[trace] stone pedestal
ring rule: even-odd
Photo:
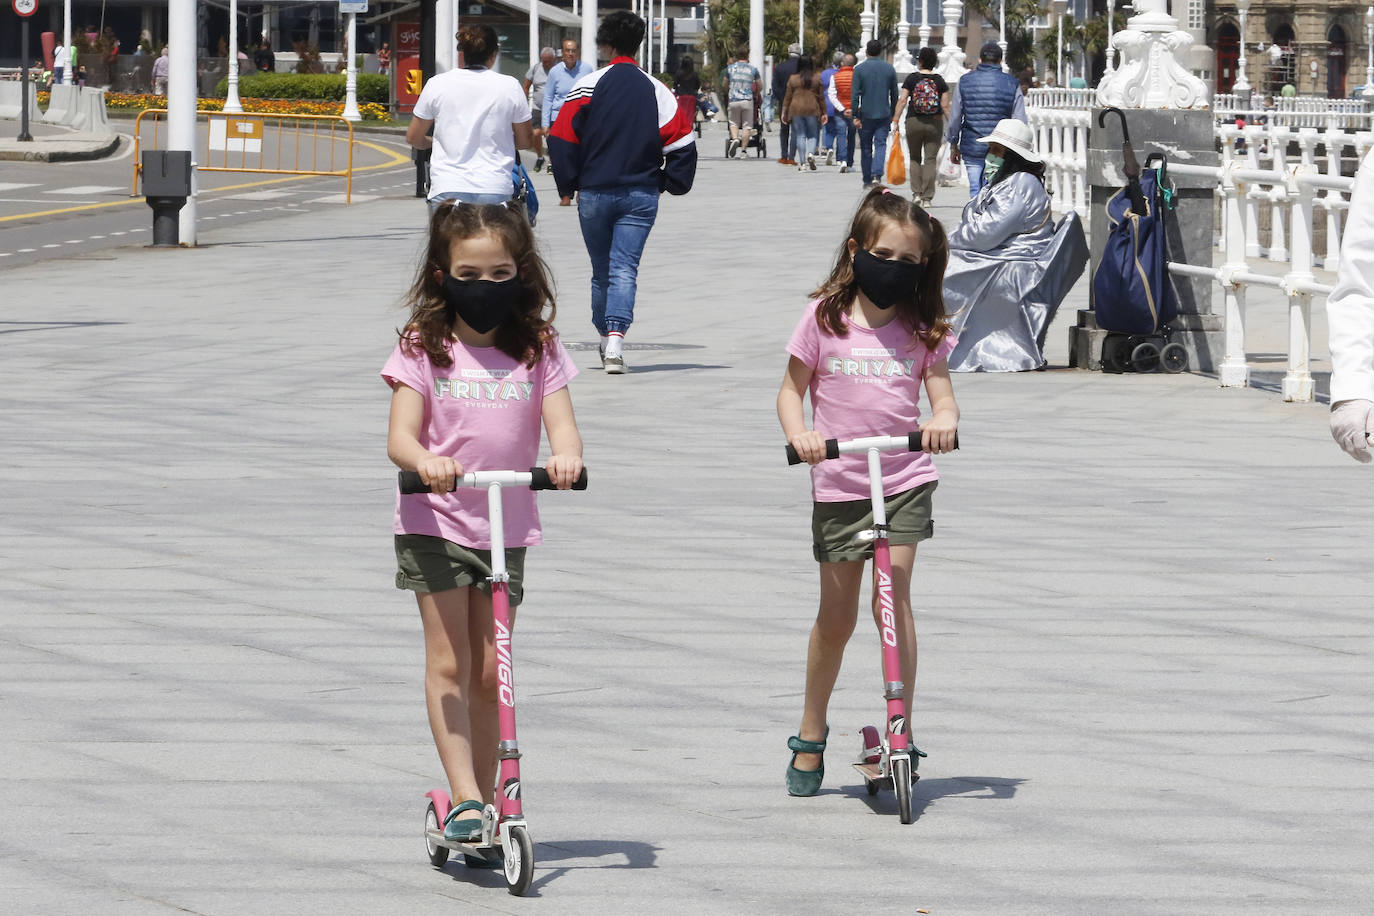
[[[1127,123],[1136,157],[1143,169],[1150,153],[1162,153],[1171,162],[1218,166],[1212,111],[1205,109],[1125,109]],[[1169,260],[1213,267],[1215,180],[1168,174],[1176,190],[1176,209],[1166,215]],[[1090,276],[1095,275],[1109,231],[1105,208],[1107,200],[1125,185],[1120,124],[1115,115],[1108,115],[1103,129],[1097,126],[1101,109],[1093,109],[1088,148]],[[1222,319],[1211,309],[1215,284],[1211,279],[1169,276],[1179,305],[1174,337],[1188,349],[1190,371],[1214,373],[1221,364],[1224,348]],[[1087,369],[1100,369],[1101,345],[1106,333],[1096,327],[1091,298],[1089,311],[1080,311],[1078,325],[1070,330],[1070,365]]]

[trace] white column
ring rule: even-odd
[[[1241,199],[1247,189],[1234,178],[1234,160],[1232,166],[1223,170],[1222,189],[1226,221],[1224,241],[1225,268],[1229,279],[1224,285],[1225,354],[1219,370],[1219,382],[1222,387],[1246,387],[1248,383],[1248,366],[1245,356],[1245,286],[1233,279],[1234,272],[1246,270],[1244,217]]]
[[[749,61],[762,75],[764,66],[764,0],[750,0],[749,49]],[[782,100],[775,100],[774,105],[780,105]],[[767,91],[768,85],[765,81],[764,91]]]
[[[805,53],[805,0],[799,0],[798,27],[798,44],[802,46],[803,53]]]
[[[235,113],[242,112],[242,108],[238,88],[239,69],[237,52],[238,44],[237,0],[229,0],[229,53],[226,98],[223,108],[224,112]]]
[[[908,0],[897,0],[900,4],[897,26],[897,50],[893,60],[894,66],[900,76],[904,76],[914,69],[911,53],[908,46],[909,42],[910,24],[907,18],[906,7]]]
[[[529,63],[531,67],[540,60],[539,56],[541,47],[540,36],[540,23],[537,0],[530,0],[529,27]]]
[[[1374,4],[1366,10],[1367,51],[1366,86],[1365,94],[1367,98],[1370,92],[1374,92]]]
[[[434,64],[435,74],[445,72],[456,65],[456,43],[455,39],[456,25],[453,19],[453,7],[449,0],[435,0],[435,31]],[[421,2],[430,2],[430,0],[421,0]]]
[[[929,10],[928,8],[929,0],[917,0],[921,5],[921,21],[918,30],[918,35],[921,48],[929,46],[931,27],[929,21]]]
[[[598,21],[598,0],[582,0],[581,52],[583,61],[587,63],[593,70],[597,68],[598,62],[598,53],[596,45],[596,33]],[[649,38],[646,34],[646,43]]]
[[[1115,71],[1114,16],[1114,8],[1116,0],[1107,0],[1107,39],[1106,60],[1104,70],[1104,76],[1108,76]]]
[[[666,66],[668,50],[668,22],[666,12],[666,0],[661,0],[660,5],[660,25],[661,29],[660,36],[660,45],[659,64],[660,70],[666,70]],[[650,0],[650,8],[652,12],[652,0]]]
[[[179,213],[179,240],[182,245],[192,246],[196,245],[196,184],[195,163],[197,109],[196,74],[196,0],[169,0],[168,21],[169,66],[168,71],[168,128],[167,149],[192,151],[192,193]]]
[[[958,44],[958,25],[963,5],[959,0],[943,0],[942,9],[944,20],[944,29],[942,47],[939,53],[940,71],[949,84],[956,82],[964,72],[965,54]]]
[[[653,63],[655,58],[652,31],[652,11],[653,0],[644,0],[644,6],[642,13],[646,28],[644,44],[645,54],[645,70],[651,75],[654,71]]]
[[[64,72],[64,82],[73,83],[71,61],[72,31],[71,23],[72,19],[72,0],[63,0],[64,17],[63,32],[63,46],[68,56],[67,61],[63,64]],[[155,43],[152,53],[155,60],[160,54],[160,48]]]
[[[1060,88],[1065,86],[1064,52],[1063,45],[1063,20],[1066,8],[1066,0],[1052,0],[1057,12],[1057,39],[1056,52],[1057,74],[1057,84]]]
[[[361,116],[357,104],[356,35],[356,14],[350,12],[348,16],[346,50],[346,92],[344,109],[342,113],[343,118],[350,121],[361,121]]]

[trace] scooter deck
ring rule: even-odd
[[[466,842],[449,840],[445,838],[442,830],[426,829],[426,835],[430,842],[438,846],[472,855],[484,856],[487,851],[496,851],[502,848],[499,840],[490,846],[484,845],[478,841]]]
[[[857,771],[864,776],[866,780],[877,783],[881,785],[890,785],[892,781],[891,775],[880,773],[880,763],[869,763],[857,762],[852,764]]]

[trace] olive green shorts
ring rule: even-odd
[[[409,534],[399,534],[394,536],[398,567],[395,587],[423,594],[439,592],[462,587],[476,587],[490,595],[491,551],[466,547],[436,536]],[[509,578],[510,606],[519,606],[523,597],[523,578],[526,548],[506,548],[506,561]]]
[[[860,532],[871,528],[873,523],[870,499],[841,502],[814,502],[812,523],[814,557],[819,562],[837,562],[863,560],[873,557],[872,542],[855,542],[854,538]],[[893,545],[914,544],[933,536],[932,497],[939,481],[930,481],[913,489],[886,497],[885,504],[889,528],[889,543]]]

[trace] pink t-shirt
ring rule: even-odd
[[[435,367],[421,346],[413,350],[398,343],[380,374],[389,385],[404,384],[424,395],[424,414],[417,441],[433,453],[453,457],[466,470],[526,470],[536,464],[541,442],[543,397],[565,387],[578,372],[560,340],[555,336],[532,369],[495,348],[470,347],[454,339],[448,346],[454,364],[448,368]],[[462,487],[453,493],[397,496],[394,533],[437,536],[470,548],[491,549],[486,490]],[[533,546],[542,542],[534,490],[513,487],[502,489],[505,541],[507,547]]]
[[[821,330],[816,319],[819,300],[809,303],[788,344],[786,351],[813,369],[809,390],[813,415],[813,428],[828,437],[842,440],[879,435],[903,435],[918,429],[921,383],[926,369],[946,358],[958,341],[947,333],[933,353],[897,319],[878,329],[863,328],[843,316],[848,335],[840,338]],[[813,497],[817,502],[839,502],[870,498],[866,455],[857,453],[822,462],[811,469]],[[925,453],[891,452],[882,454],[884,495],[891,496],[940,477],[931,457]]]

